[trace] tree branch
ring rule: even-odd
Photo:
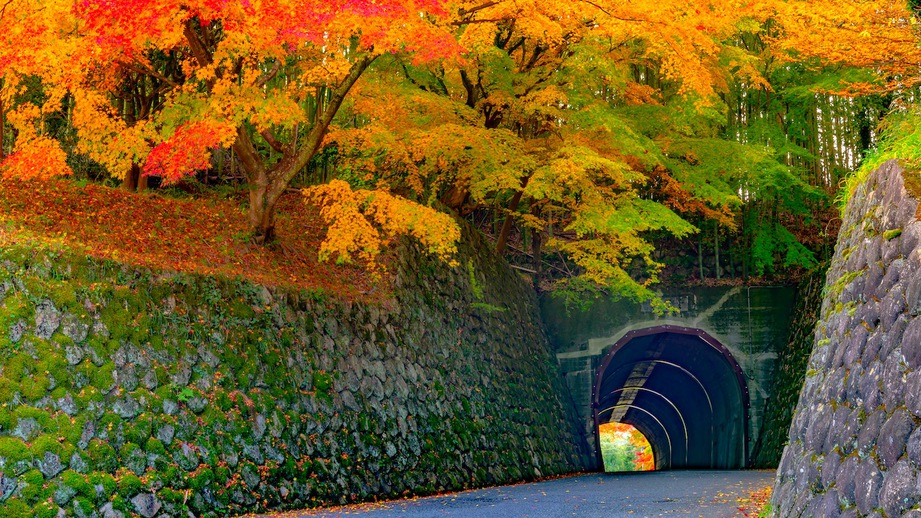
[[[201,68],[213,64],[213,57],[210,51],[195,30],[193,20],[190,19],[185,22],[183,33],[190,46],[193,55]]]
[[[155,70],[147,66],[143,63],[136,60],[134,64],[121,61],[117,64],[127,69],[140,74],[154,77],[173,87],[179,87],[180,85],[171,79]]]
[[[451,25],[458,26],[463,26],[472,24],[483,23],[496,23],[506,21],[515,20],[515,17],[501,17],[499,18],[486,19],[468,20],[462,20],[456,21],[451,23]]]
[[[269,130],[264,130],[260,132],[260,136],[275,150],[282,153],[286,152],[285,146],[275,138],[274,134]]]
[[[279,71],[281,67],[281,62],[278,60],[276,60],[272,69],[266,74],[257,81],[256,86],[260,88],[264,87],[265,85],[275,77]]]
[[[489,1],[485,3],[475,7],[469,9],[465,9],[461,8],[458,12],[459,16],[463,16],[477,12],[484,9],[497,5],[502,2],[498,0],[496,1]]]
[[[333,119],[348,93],[364,72],[376,58],[377,56],[370,53],[364,56],[354,63],[346,76],[332,93],[322,114],[317,116],[315,123],[305,138],[303,145],[292,154],[285,157],[270,171],[272,185],[270,196],[275,197],[279,196],[298,172],[306,166],[319,149]]]

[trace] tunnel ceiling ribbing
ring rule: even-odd
[[[662,326],[629,333],[615,345],[604,359],[597,373],[593,402],[597,424],[614,421],[633,425],[646,435],[653,447],[657,469],[690,467],[707,468],[744,467],[747,461],[747,445],[748,393],[741,370],[728,350],[703,331],[673,326]]]

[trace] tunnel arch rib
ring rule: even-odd
[[[668,325],[662,325],[630,331],[612,345],[596,370],[592,393],[592,407],[595,430],[595,442],[599,465],[601,457],[598,428],[601,424],[614,421],[647,427],[651,417],[661,430],[651,431],[654,450],[668,454],[656,458],[656,469],[679,468],[741,468],[749,465],[749,425],[750,397],[743,371],[729,349],[702,329]]]

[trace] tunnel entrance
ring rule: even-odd
[[[592,398],[596,447],[601,465],[599,431],[601,425],[612,422],[629,424],[641,432],[651,444],[657,470],[674,468],[735,469],[748,467],[748,449],[749,393],[741,368],[728,349],[707,333],[699,329],[674,326],[658,326],[629,332],[613,345],[602,361],[596,372]]]

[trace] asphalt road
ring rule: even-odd
[[[774,471],[673,471],[621,474],[590,474],[535,483],[496,487],[439,496],[264,516],[278,518],[331,518],[361,516],[372,518],[417,518],[440,517],[490,518],[518,517],[539,518],[584,517],[623,517],[688,516],[715,518],[742,516],[739,499],[747,499],[751,493],[773,483]]]

